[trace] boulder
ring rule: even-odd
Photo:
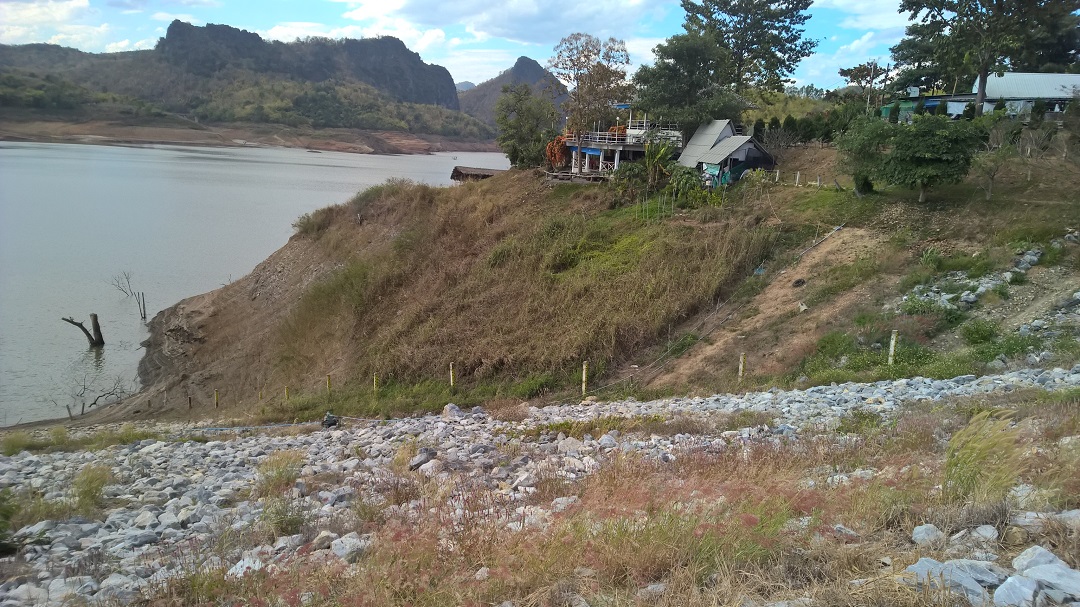
[[[946,540],[946,535],[933,524],[926,524],[915,527],[912,533],[912,541],[917,545],[921,547],[934,547],[942,545]]]
[[[350,563],[354,563],[365,553],[372,543],[369,535],[361,536],[356,532],[352,532],[331,542],[330,547],[331,551],[340,558]]]

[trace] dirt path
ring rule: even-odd
[[[851,307],[867,303],[882,291],[884,278],[875,278],[820,305],[800,312],[800,305],[817,280],[830,268],[872,255],[882,246],[885,237],[863,229],[845,228],[830,235],[817,246],[807,252],[792,266],[780,272],[765,288],[746,305],[723,316],[719,315],[702,329],[704,339],[683,356],[670,362],[648,384],[653,387],[693,387],[713,383],[716,377],[733,377],[737,374],[738,360],[741,353],[746,352],[748,372],[758,375],[780,373],[805,356],[831,324]]]

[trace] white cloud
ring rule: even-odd
[[[108,24],[104,23],[98,26],[84,25],[60,25],[55,28],[57,33],[48,39],[48,43],[84,49],[92,49],[101,48],[104,41],[112,31]]]
[[[646,38],[630,38],[625,40],[626,46],[630,56],[631,62],[631,75],[640,65],[647,64],[652,64],[655,60],[655,56],[653,50],[656,46],[664,42],[666,38],[651,37]]]
[[[125,39],[120,41],[109,43],[105,45],[105,51],[110,53],[119,52],[130,50],[131,44],[130,40]]]
[[[851,67],[874,59],[883,65],[889,61],[889,48],[903,37],[903,30],[895,28],[884,32],[870,31],[838,48],[832,53],[816,53],[805,59],[799,66],[795,80],[797,84],[813,83],[818,86],[828,89],[832,89],[845,86],[846,82],[838,73],[839,69]]]
[[[838,23],[839,27],[847,29],[870,29],[879,30],[906,26],[908,22],[907,13],[898,13],[899,5],[898,0],[815,0],[813,8],[833,9],[848,15]]]
[[[89,0],[32,0],[28,2],[16,1],[6,1],[0,4],[0,22],[7,24],[18,24],[18,27],[50,27],[67,24],[76,19],[83,16],[89,9]]]

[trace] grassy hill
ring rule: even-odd
[[[935,306],[896,306],[897,298],[921,284],[951,292],[959,284],[951,271],[981,276],[1011,268],[1015,251],[1038,247],[1048,252],[1069,226],[1080,226],[1080,209],[1073,185],[1080,174],[1072,161],[1044,157],[1032,173],[1061,175],[1055,180],[1027,179],[1027,166],[1017,165],[997,184],[994,201],[986,202],[974,181],[941,190],[934,205],[919,205],[916,193],[892,189],[858,199],[852,192],[762,181],[745,183],[709,204],[672,209],[669,198],[654,197],[647,207],[621,204],[616,190],[604,186],[553,184],[533,172],[512,171],[483,182],[446,189],[396,182],[367,190],[348,203],[302,217],[290,243],[241,281],[179,304],[151,322],[155,339],[144,375],[151,391],[187,389],[208,402],[215,389],[237,413],[274,418],[314,417],[327,409],[377,415],[440,407],[447,401],[468,404],[571,394],[580,387],[582,361],[589,361],[590,392],[602,397],[643,396],[920,375],[942,377],[984,372],[999,355],[1020,362],[1031,350],[1053,349],[1059,365],[1080,355],[1069,327],[1051,341],[1015,340],[1012,330],[1052,306],[1052,298],[1080,288],[1074,269],[1080,247],[1056,248],[1025,282],[1000,287],[970,310],[955,313]],[[793,154],[788,166],[820,170],[834,162],[832,150],[806,147]],[[884,347],[893,328],[901,331],[898,364],[888,367]],[[747,354],[747,376],[738,380],[739,355]],[[455,367],[456,386],[449,387],[449,364]],[[333,395],[324,392],[327,374],[333,379]]]

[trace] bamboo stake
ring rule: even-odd
[[[745,375],[746,361],[747,356],[745,352],[740,355],[738,374],[738,381],[741,383]]]
[[[455,379],[454,364],[452,361],[449,365],[450,379],[450,387],[454,389],[455,383]]]
[[[587,385],[588,365],[588,361],[584,361],[582,367],[582,396],[584,397],[587,392]]]

